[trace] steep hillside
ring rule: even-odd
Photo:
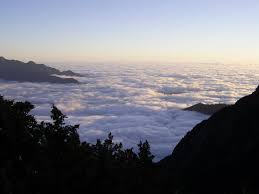
[[[183,138],[175,148],[172,155],[161,161],[160,164],[166,170],[162,173],[167,174],[166,179],[169,185],[172,179],[178,188],[195,193],[207,192],[214,193],[219,193],[224,190],[233,192],[250,190],[257,191],[258,185],[257,183],[259,170],[259,119],[259,89],[257,88],[251,95],[244,97],[239,100],[233,105],[224,108],[196,126]]]

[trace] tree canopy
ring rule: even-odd
[[[148,183],[147,176],[151,171],[153,156],[150,151],[150,147],[148,142],[140,142],[138,154],[134,152],[133,148],[124,149],[122,143],[115,143],[110,132],[104,142],[98,139],[95,144],[80,141],[78,131],[79,125],[65,125],[65,116],[54,104],[51,111],[51,115],[52,122],[39,122],[29,113],[34,107],[30,102],[15,102],[11,100],[7,100],[0,96],[0,162],[0,193],[6,194],[13,193],[38,193],[95,193],[102,192],[127,193],[148,190]]]

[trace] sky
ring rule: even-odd
[[[38,62],[61,63],[136,63],[166,63],[185,62],[206,63],[212,62],[244,64],[259,64],[259,0],[254,0],[0,0],[0,56],[26,61],[31,60]]]

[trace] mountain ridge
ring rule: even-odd
[[[78,83],[80,82],[73,78],[62,78],[57,76],[81,76],[80,74],[76,73],[73,72],[69,70],[67,71],[61,71],[55,68],[42,64],[38,64],[32,61],[30,61],[26,63],[21,61],[15,60],[9,60],[3,57],[0,57],[0,79],[2,79],[10,81],[31,82],[41,82],[58,83],[62,84],[69,83]]]
[[[198,193],[208,193],[213,187],[213,194],[223,190],[226,191],[230,190],[231,192],[248,188],[252,188],[257,191],[256,180],[258,180],[259,169],[258,165],[259,159],[259,132],[258,128],[259,102],[259,86],[253,93],[238,100],[235,104],[225,107],[214,114],[208,119],[203,121],[197,125],[183,137],[174,149],[171,155],[160,161],[160,164],[164,170],[163,173],[167,175],[165,180],[174,180],[178,188],[183,187],[186,193],[195,191]]]
[[[222,103],[216,104],[210,104],[198,103],[196,104],[195,104],[189,107],[183,109],[183,110],[188,111],[193,111],[208,115],[211,115],[226,107],[227,106],[229,105],[225,104],[220,104]]]

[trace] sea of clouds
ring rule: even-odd
[[[147,140],[150,142],[152,151],[158,160],[171,153],[175,146],[185,134],[201,121],[208,118],[208,116],[195,112],[183,111],[181,109],[200,102],[207,103],[226,103],[231,104],[241,97],[250,93],[256,88],[259,83],[259,69],[256,65],[245,66],[214,64],[180,64],[176,65],[94,65],[60,66],[58,68],[70,69],[76,72],[81,73],[84,77],[77,78],[82,84],[73,84],[23,83],[0,81],[0,94],[7,98],[31,102],[35,105],[35,109],[31,112],[40,120],[49,120],[50,110],[51,105],[54,104],[64,112],[68,117],[67,122],[71,124],[80,124],[80,129],[79,131],[81,139],[93,143],[95,142],[97,138],[104,139],[110,131],[112,132],[116,141],[121,141],[127,147],[135,147],[140,140]]]

